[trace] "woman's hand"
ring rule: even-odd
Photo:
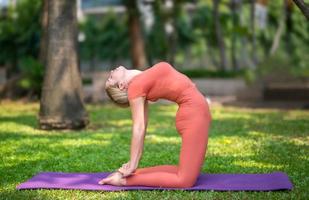
[[[134,166],[130,161],[122,165],[122,167],[117,170],[121,173],[122,173],[123,177],[126,177],[130,175],[135,171],[136,167],[137,166]]]

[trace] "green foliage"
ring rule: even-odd
[[[23,78],[19,81],[19,86],[23,88],[31,91],[36,94],[40,96],[41,92],[42,84],[43,86],[44,70],[43,65],[40,63],[35,59],[31,57],[23,57],[20,62],[21,73],[23,74]]]
[[[196,34],[195,37],[202,37],[206,38],[207,41],[213,48],[216,44],[215,40],[210,40],[210,38],[215,38],[214,22],[213,19],[212,12],[213,14],[212,8],[207,5],[202,5],[197,8],[196,12],[193,13],[192,20],[192,25],[196,31],[197,29],[199,34]]]
[[[231,71],[215,70],[211,70],[203,68],[196,68],[194,69],[181,69],[177,70],[184,74],[191,78],[230,78],[241,77],[245,77],[246,73],[249,73],[245,69],[237,71]]]
[[[118,16],[115,12],[110,11],[100,20],[90,16],[86,18],[86,20],[80,24],[80,29],[85,35],[85,41],[81,42],[80,47],[81,57],[82,59],[91,60],[95,59],[99,60],[103,60],[116,61],[117,59],[130,58],[129,47],[128,29],[126,23],[126,18],[122,16]]]
[[[233,13],[229,6],[230,1],[222,1],[219,7],[220,15],[220,23],[225,44],[225,51],[229,66],[231,66],[232,42],[235,42],[235,55],[244,71],[239,73],[221,72],[188,72],[190,76],[209,77],[231,77],[240,74],[247,80],[253,80],[255,71],[250,70],[245,60],[252,60],[252,51],[255,50],[262,69],[265,65],[270,69],[279,63],[290,66],[286,68],[294,76],[309,76],[309,58],[306,54],[309,50],[309,24],[303,15],[295,5],[293,9],[292,20],[293,25],[290,31],[285,27],[276,55],[272,58],[269,54],[279,23],[283,16],[283,1],[276,0],[268,2],[268,20],[266,29],[261,30],[256,26],[257,45],[255,49],[252,48],[251,40],[253,35],[251,28],[249,1],[243,1],[237,13]],[[0,19],[0,65],[7,64],[17,72],[21,70],[21,64],[28,61],[20,60],[29,57],[37,60],[38,54],[41,30],[39,21],[42,1],[32,0],[18,0],[16,8],[10,7],[7,16]],[[203,66],[210,70],[219,63],[219,54],[214,22],[212,1],[201,0],[196,2],[197,8],[192,12],[187,12],[182,5],[184,1],[176,3],[181,6],[174,13],[175,26],[177,36],[175,58],[175,65],[181,65],[187,58],[186,52],[191,52],[191,58],[192,64],[206,54],[212,66]],[[87,16],[86,21],[80,23],[80,30],[85,36],[85,40],[79,44],[81,61],[89,61],[93,68],[100,61],[108,61],[113,63],[120,60],[130,59],[130,43],[127,13],[120,15],[111,11],[101,16]],[[148,56],[154,59],[166,60],[170,45],[164,30],[164,24],[167,16],[164,12],[163,1],[154,1],[154,9],[155,19],[153,28],[150,33],[143,35]],[[31,81],[24,81],[21,85],[25,88],[35,87]],[[247,55],[241,54],[244,47]]]
[[[163,59],[165,59],[167,55],[168,43],[167,38],[165,34],[164,28],[164,24],[166,16],[163,14],[162,9],[162,2],[158,1],[154,1],[153,9],[154,15],[154,23],[150,32],[148,34],[145,30],[145,38],[146,42],[145,42],[148,54],[152,57],[157,57]]]
[[[284,54],[281,54],[277,53],[277,54],[264,60],[260,65],[260,66],[257,71],[260,75],[275,74],[275,73],[279,74],[279,73],[296,77],[309,77],[309,68],[307,65],[303,68],[295,66],[294,66],[293,62],[294,62],[292,58]],[[304,60],[308,60],[308,62],[309,62],[308,58],[303,58]]]
[[[36,57],[38,53],[39,46],[40,30],[40,24],[39,22],[41,1],[33,0],[21,0],[17,2],[16,8],[12,7],[9,7],[7,16],[4,19],[0,20],[0,45],[1,49],[0,56],[0,63],[4,63],[6,62],[13,63],[18,62],[18,59],[25,56],[31,56]]]
[[[243,72],[243,78],[248,85],[254,82],[257,78],[256,70],[250,69],[244,69]]]
[[[286,58],[281,56],[281,58],[278,54],[275,56],[269,57],[269,58],[264,60],[261,64],[258,70],[258,73],[262,75],[266,75],[270,73],[274,73],[279,70],[281,71],[285,71],[289,69],[290,63]]]
[[[182,10],[179,15],[175,20],[175,30],[177,33],[178,38],[177,43],[179,47],[179,48],[183,49],[186,48],[194,42],[196,41],[196,38],[194,34],[192,34],[192,31],[193,27],[191,22],[190,24],[190,16]]]
[[[82,84],[85,85],[92,85],[93,83],[92,78],[83,78],[82,80]]]
[[[293,75],[298,76],[302,76],[309,77],[309,57],[308,57],[306,52],[309,52],[309,25],[308,21],[305,20],[305,18],[299,9],[294,8],[294,15],[292,16],[293,24],[291,36],[291,46],[287,46],[286,48],[289,49],[288,54],[288,56],[291,60],[291,70]]]

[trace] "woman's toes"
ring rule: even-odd
[[[105,184],[105,181],[103,180],[99,181],[98,183],[102,185]]]
[[[113,176],[105,178],[100,181],[99,182],[100,185],[107,184],[118,186],[122,186],[126,184],[126,182],[124,178],[122,178],[122,176],[120,174],[116,174]]]
[[[111,179],[109,178],[105,178],[101,180],[100,179],[99,184],[101,184],[101,185],[106,183]]]

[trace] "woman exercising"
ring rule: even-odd
[[[131,107],[132,120],[133,120],[131,145],[130,154],[130,161],[124,164],[115,172],[99,181],[99,184],[108,184],[120,186],[127,186],[138,185],[143,186],[176,187],[178,188],[191,187],[195,184],[200,173],[205,157],[208,141],[208,133],[211,122],[211,116],[208,103],[192,81],[186,76],[178,71],[167,62],[160,62],[143,71],[133,69],[129,70],[122,66],[110,71],[110,75],[106,82],[105,88],[108,95],[114,103],[122,107]],[[161,165],[143,168],[137,168],[140,159],[142,155],[145,133],[146,133],[148,118],[148,100],[155,102],[159,99],[165,99],[176,102],[179,106],[176,115],[176,128],[182,139],[182,143],[178,165]]]

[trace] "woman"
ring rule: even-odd
[[[143,71],[133,69],[129,70],[122,66],[120,66],[111,71],[110,75],[106,82],[106,91],[113,102],[122,107],[126,107],[130,106],[133,122],[130,155],[130,161],[124,164],[115,172],[100,181],[99,184],[108,184],[120,186],[130,186],[134,185],[185,188],[186,187],[192,187],[195,183],[200,173],[205,157],[208,141],[208,132],[211,121],[211,116],[208,104],[204,97],[199,91],[193,82],[186,76],[178,71],[167,62],[160,62]],[[182,143],[178,165],[161,165],[143,168],[137,168],[142,153],[148,118],[148,100],[152,101],[156,101],[159,99],[165,99],[176,102],[179,106],[176,115],[176,128],[182,139]]]

